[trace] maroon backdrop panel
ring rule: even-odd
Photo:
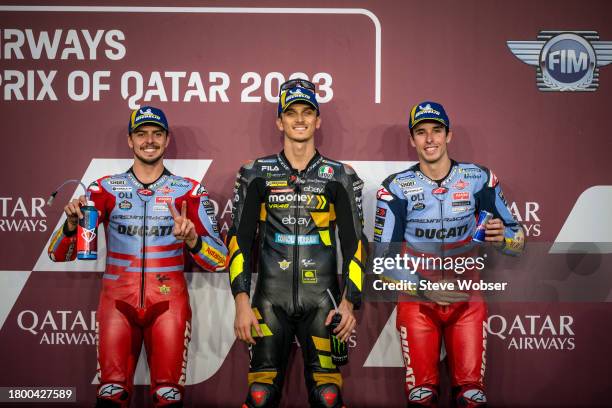
[[[585,92],[538,90],[535,67],[524,63],[509,49],[507,41],[536,41],[543,30],[596,31],[602,41],[612,41],[611,4],[606,1],[461,1],[363,1],[252,2],[181,2],[180,8],[170,2],[144,1],[135,9],[115,9],[126,4],[114,1],[96,9],[78,8],[79,2],[63,2],[64,9],[0,6],[0,115],[4,141],[0,170],[0,344],[3,352],[0,386],[75,386],[79,406],[92,406],[95,390],[95,315],[100,285],[100,273],[36,269],[69,194],[61,192],[54,207],[42,206],[49,193],[66,178],[82,178],[94,159],[131,159],[125,136],[129,112],[134,106],[150,104],[165,110],[173,135],[167,158],[178,160],[212,160],[205,174],[184,174],[204,181],[215,202],[223,231],[228,228],[235,171],[247,160],[281,150],[282,136],[275,127],[277,85],[293,74],[303,73],[318,84],[323,123],[316,137],[319,151],[338,160],[374,163],[417,160],[408,140],[407,119],[411,105],[428,98],[445,104],[455,136],[449,148],[453,159],[481,163],[495,170],[536,254],[516,266],[516,274],[550,274],[563,270],[589,280],[594,292],[577,302],[561,302],[563,297],[550,296],[551,302],[504,301],[490,304],[487,356],[488,398],[492,407],[545,406],[609,406],[611,372],[608,352],[612,342],[607,333],[612,321],[608,252],[575,256],[548,253],[582,193],[594,186],[612,186],[611,142],[608,123],[612,101],[612,67],[603,65],[606,56],[598,54],[597,90]],[[404,369],[385,363],[378,366],[371,361],[393,311],[392,303],[367,301],[358,313],[359,327],[351,339],[351,362],[345,369],[345,400],[354,407],[403,407]],[[245,396],[248,350],[236,341],[210,379],[187,386],[188,407],[239,406]],[[305,406],[306,395],[298,346],[289,367],[283,407]],[[150,406],[147,386],[138,385],[133,399],[136,406]],[[371,187],[385,176],[379,173],[362,175]],[[233,321],[233,313],[218,313],[213,319]],[[443,375],[442,389],[449,389],[448,379]]]

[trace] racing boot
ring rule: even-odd
[[[408,402],[407,407],[412,408],[417,408],[430,407],[434,408],[438,406],[438,393],[436,387],[428,385],[422,385],[414,388],[409,392],[408,397]]]
[[[487,401],[485,393],[483,388],[479,386],[469,385],[465,385],[460,387],[456,387],[454,390],[456,407],[463,408],[482,408],[487,406]]]
[[[97,396],[95,408],[126,408],[129,406],[130,394],[123,384],[116,383],[105,383],[98,386]]]
[[[184,388],[181,386],[173,384],[160,384],[154,389],[152,393],[152,397],[154,404],[154,408],[183,408],[183,398]]]

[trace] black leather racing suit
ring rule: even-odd
[[[343,293],[357,308],[361,300],[361,290],[367,242],[362,230],[363,222],[361,202],[362,182],[351,167],[325,158],[317,152],[304,171],[300,172],[292,168],[283,152],[276,155],[261,158],[242,166],[236,180],[233,214],[233,224],[227,237],[230,251],[230,282],[233,295],[250,291],[252,269],[257,268],[259,273],[252,306],[264,334],[253,348],[248,382],[250,387],[247,406],[274,406],[279,402],[287,359],[294,336],[298,337],[303,353],[307,386],[312,406],[335,406],[341,400],[338,392],[336,403],[326,396],[331,405],[320,404],[318,395],[326,385],[335,384],[340,389],[342,381],[339,371],[330,358],[329,332],[323,322],[333,306],[326,290],[330,289],[337,301]],[[342,265],[343,288],[341,292],[338,281],[335,230],[337,224],[343,260]],[[257,266],[253,265],[252,258],[257,253]]]

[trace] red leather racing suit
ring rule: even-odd
[[[214,271],[224,268],[227,250],[219,238],[213,208],[205,188],[195,181],[173,175],[166,170],[157,181],[149,185],[140,183],[131,170],[125,173],[101,178],[90,185],[88,190],[100,216],[100,224],[104,225],[107,241],[106,267],[97,314],[98,326],[98,361],[99,369],[98,406],[128,406],[133,382],[133,377],[141,346],[144,340],[150,370],[152,394],[155,406],[181,406],[186,372],[187,349],[191,334],[191,312],[184,274],[184,243],[176,239],[172,233],[174,222],[166,203],[173,203],[179,213],[183,202],[187,202],[187,216],[194,224],[199,237],[196,246],[190,252],[196,264],[205,270]],[[76,232],[69,233],[65,225],[55,231],[48,250],[51,259],[58,262],[75,260]]]
[[[453,162],[445,179],[433,181],[421,172],[418,164],[402,172],[391,175],[383,183],[377,194],[378,201],[375,221],[374,242],[376,256],[390,257],[399,252],[415,257],[457,260],[475,255],[479,249],[472,240],[479,210],[486,210],[502,220],[505,227],[503,246],[499,249],[505,254],[518,255],[524,246],[523,232],[508,208],[498,181],[492,171],[474,164]],[[470,300],[443,306],[416,295],[416,291],[410,296],[406,295],[398,301],[396,325],[401,337],[402,352],[406,368],[406,393],[409,407],[437,406],[438,365],[442,339],[446,347],[455,403],[463,407],[485,407],[484,381],[487,313],[486,304],[480,292],[470,292]],[[466,272],[444,267],[416,268],[416,274],[396,269],[384,273],[387,280],[435,281],[452,279],[471,280],[479,276],[474,267]]]

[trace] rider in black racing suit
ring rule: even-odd
[[[362,280],[367,242],[362,231],[361,191],[364,184],[350,166],[324,158],[316,151],[302,172],[293,168],[283,151],[276,155],[264,157],[248,163],[241,168],[236,182],[232,226],[227,237],[230,254],[229,268],[232,293],[235,297],[243,293],[249,294],[252,270],[257,267],[259,275],[251,306],[259,327],[255,323],[250,331],[258,337],[253,346],[250,370],[248,378],[249,390],[245,407],[277,406],[280,400],[287,359],[295,335],[299,340],[304,358],[305,374],[310,404],[314,407],[342,407],[342,400],[340,394],[342,379],[339,370],[331,361],[330,353],[329,330],[325,324],[333,305],[327,292],[329,288],[337,302],[342,296],[356,308],[360,305]],[[343,257],[342,268],[343,284],[342,291],[338,283],[335,230],[337,224]],[[254,266],[252,261],[254,253],[258,253],[258,265]],[[257,230],[259,239],[255,241]]]

